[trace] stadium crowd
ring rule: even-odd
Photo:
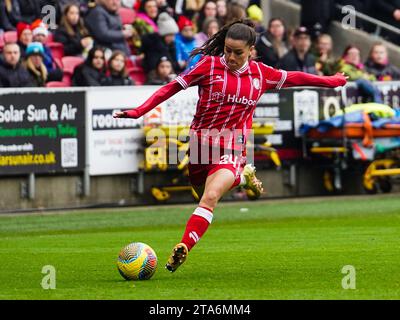
[[[372,96],[375,101],[380,102],[380,97],[371,81],[400,80],[400,69],[389,62],[387,49],[382,42],[374,43],[364,64],[361,60],[360,49],[350,44],[340,57],[333,57],[332,52],[333,44],[332,39],[323,26],[316,30],[314,21],[308,22],[307,16],[302,16],[302,26],[290,31],[282,18],[273,18],[265,25],[259,1],[255,0],[60,0],[2,0],[0,6],[0,87],[110,86],[152,84],[166,84],[175,78],[177,74],[196,63],[200,56],[190,57],[190,52],[196,47],[200,46],[224,24],[246,17],[253,21],[259,34],[253,58],[277,68],[323,75],[332,75],[339,71],[347,74],[367,95]],[[400,20],[400,1],[378,1],[382,17],[390,13],[397,24]],[[52,5],[56,10],[56,28],[50,28],[42,11],[45,5]],[[312,2],[303,0],[303,12],[308,13],[307,5]],[[361,2],[365,7],[367,2]]]

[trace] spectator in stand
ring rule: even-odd
[[[108,62],[108,68],[109,74],[102,83],[102,85],[109,86],[130,86],[135,84],[129,76],[126,66],[126,55],[121,51],[116,50],[113,53]]]
[[[54,59],[50,48],[46,44],[48,37],[49,32],[46,24],[42,20],[38,19],[32,23],[31,27],[33,35],[33,41],[41,43],[43,46],[44,52],[43,57],[44,61],[43,62],[47,69],[48,75],[48,81],[61,81],[63,76],[63,72],[57,65]]]
[[[364,101],[368,101],[370,99],[377,103],[383,103],[383,100],[378,89],[376,87],[371,81],[375,81],[376,77],[372,74],[370,74],[366,71],[364,66],[361,62],[361,58],[360,49],[354,45],[350,45],[345,49],[341,59],[340,59],[338,63],[338,69],[337,71],[345,73],[349,77],[349,81],[355,81],[360,94],[363,96]]]
[[[316,68],[319,75],[324,75],[328,76],[336,74],[336,65],[337,59],[334,58],[332,53],[333,45],[332,37],[327,34],[322,34],[318,36],[316,46]]]
[[[21,58],[25,58],[26,48],[27,50],[27,45],[32,42],[33,42],[33,34],[30,25],[23,22],[19,22],[17,25],[17,36],[18,40],[17,44],[19,45],[21,54]]]
[[[369,54],[369,57],[365,64],[367,72],[374,75],[378,81],[387,81],[400,80],[400,69],[392,64],[389,63],[388,52],[386,46],[381,42],[376,42],[372,47]]]
[[[93,46],[93,39],[89,35],[87,28],[85,27],[83,19],[80,16],[79,6],[73,3],[65,6],[63,12],[59,27],[55,30],[54,40],[63,44],[64,46],[64,54],[67,56],[80,56],[87,57],[88,53]]]
[[[285,55],[282,58],[277,65],[278,68],[289,71],[300,71],[312,74],[317,74],[315,57],[310,52],[311,43],[311,39],[307,29],[303,26],[296,29],[293,36],[293,48]]]
[[[257,33],[261,34],[266,32],[266,31],[262,24],[264,19],[263,17],[263,13],[260,7],[254,4],[247,8],[247,14],[249,19],[251,19],[255,26],[255,29]]]
[[[157,63],[156,68],[156,69],[150,72],[148,76],[148,80],[146,84],[151,85],[164,85],[170,82],[175,79],[177,75],[175,73],[173,68],[172,63],[167,57],[161,57]]]
[[[46,67],[44,64],[44,56],[45,52],[42,44],[38,42],[32,42],[27,46],[26,55],[26,62],[25,60],[26,67],[31,76],[32,82],[34,87],[45,87],[48,80],[48,72]]]
[[[192,20],[196,15],[198,15],[204,5],[205,1],[206,0],[170,0],[169,2],[172,7],[174,8],[175,14],[176,15],[184,15],[190,19]]]
[[[210,17],[217,18],[217,7],[216,3],[212,0],[207,0],[200,11],[197,15],[197,20],[196,18],[197,24],[197,30],[201,30],[202,24],[206,18]]]
[[[220,25],[217,19],[212,17],[210,17],[205,19],[202,26],[202,31],[198,33],[195,35],[196,43],[196,47],[200,47],[201,46],[212,36],[219,31],[220,27]]]
[[[105,53],[104,49],[95,46],[90,50],[87,58],[84,63],[80,65],[75,68],[74,73],[72,77],[72,82],[73,86],[101,86],[105,83],[106,79],[106,66]]]
[[[216,1],[217,11],[217,18],[220,25],[222,26],[226,24],[227,12],[228,12],[227,7],[227,1],[225,0],[218,0]]]
[[[155,69],[157,62],[162,56],[166,56],[170,60],[173,62],[173,68],[179,72],[181,70],[176,60],[176,56],[175,35],[180,31],[174,19],[166,13],[161,13],[157,21],[159,32],[157,33],[146,34],[142,39],[142,51],[144,54],[143,67],[147,73]]]
[[[0,87],[8,88],[13,87],[28,87],[32,86],[31,78],[28,72],[25,67],[21,63],[21,58],[20,49],[18,45],[14,43],[9,43],[4,45],[3,51],[3,55],[0,59]]]
[[[237,20],[246,18],[246,9],[241,4],[235,3],[230,2],[228,5],[227,10],[226,24],[229,24]]]
[[[0,19],[2,27],[1,28],[6,31],[15,31],[18,23],[22,19],[19,4],[17,0],[2,0],[4,1],[0,1]]]
[[[40,18],[41,16],[41,0],[18,0],[21,16],[21,22],[26,22],[24,23],[32,24],[35,20]]]
[[[158,32],[158,27],[156,22],[159,13],[157,4],[157,0],[144,0],[141,4],[139,11],[137,14],[134,24],[135,29],[138,30],[139,34],[142,36],[147,33],[151,33]]]
[[[123,28],[121,20],[118,11],[121,5],[120,0],[98,0],[98,4],[94,8],[90,9],[86,17],[85,22],[86,25],[94,39],[96,44],[112,50],[122,50],[127,56],[131,55],[126,39],[130,39],[133,35],[133,28]]]
[[[261,34],[257,42],[255,47],[257,51],[258,59],[265,64],[274,67],[276,67],[279,61],[289,50],[289,46],[287,38],[286,27],[284,20],[280,18],[273,18],[269,20],[267,32],[265,34]]]
[[[178,25],[180,32],[176,35],[175,39],[176,51],[176,59],[181,69],[189,68],[196,64],[199,60],[201,56],[197,56],[190,59],[190,54],[192,50],[196,48],[196,41],[194,37],[194,27],[192,21],[184,16],[180,16],[178,20]]]
[[[167,0],[155,0],[157,1],[158,13],[165,12],[172,16],[173,16],[174,12],[174,10],[169,4]]]

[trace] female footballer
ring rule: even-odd
[[[252,120],[257,101],[266,90],[297,86],[336,87],[346,85],[346,77],[339,73],[333,76],[319,76],[298,72],[290,72],[275,69],[264,64],[250,59],[251,53],[255,45],[256,35],[253,24],[247,20],[240,20],[225,26],[201,47],[194,50],[192,55],[202,54],[202,59],[190,69],[186,70],[173,81],[159,89],[142,105],[132,110],[117,112],[113,117],[122,118],[139,118],[178,92],[191,86],[198,86],[199,98],[194,118],[190,126],[189,169],[190,182],[199,195],[200,201],[187,223],[181,242],[175,246],[167,262],[166,268],[173,273],[186,259],[189,252],[204,234],[212,221],[214,209],[222,196],[233,187],[240,186],[250,190],[258,197],[263,191],[262,185],[255,175],[255,168],[250,164],[246,165],[245,150],[246,138],[252,126]]]

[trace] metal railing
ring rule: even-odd
[[[355,10],[354,12],[356,17],[362,20],[372,24],[376,26],[375,30],[374,35],[379,36],[383,28],[387,30],[400,36],[400,29],[393,26],[389,24],[375,18],[369,16],[363,13],[359,12]],[[344,13],[342,9],[346,7],[339,4],[336,4],[335,7],[341,11],[341,13]]]

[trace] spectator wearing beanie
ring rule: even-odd
[[[196,41],[194,37],[194,27],[192,21],[184,16],[180,16],[178,20],[178,25],[180,32],[176,36],[175,40],[176,50],[176,59],[181,69],[185,69],[194,65],[199,61],[200,57],[201,56],[197,56],[190,59],[190,54],[192,50],[196,48]]]
[[[21,58],[20,49],[18,45],[14,43],[9,43],[4,46],[3,50],[3,54],[0,60],[0,87],[8,88],[13,87],[28,87],[32,86],[31,78],[28,72],[25,67],[21,63]]]
[[[42,44],[38,42],[32,42],[27,46],[26,55],[26,67],[32,78],[33,86],[38,87],[45,87],[46,83],[48,79],[48,73],[45,65],[44,64],[44,56],[45,52]]]
[[[180,31],[174,19],[165,12],[160,14],[158,18],[157,23],[159,29],[158,33],[145,34],[142,38],[142,51],[144,54],[143,67],[147,73],[155,69],[158,61],[162,56],[166,56],[170,60],[172,61],[174,69],[178,71],[182,70],[179,66],[177,62],[176,58],[175,35]]]
[[[132,55],[126,40],[131,38],[133,36],[133,32],[132,28],[123,28],[121,20],[118,11],[120,8],[120,2],[115,0],[98,0],[98,4],[94,8],[90,9],[85,19],[85,23],[90,33],[94,37],[95,44],[111,50],[119,50],[124,52],[128,56]]]
[[[18,23],[22,19],[19,4],[17,0],[3,0],[1,1],[0,2],[0,20],[1,28],[5,30],[6,31],[15,31]]]
[[[25,58],[25,54],[27,47],[27,45],[33,41],[33,34],[30,25],[23,22],[19,22],[17,25],[17,40],[18,38],[17,44],[19,45],[21,54],[21,58]]]

